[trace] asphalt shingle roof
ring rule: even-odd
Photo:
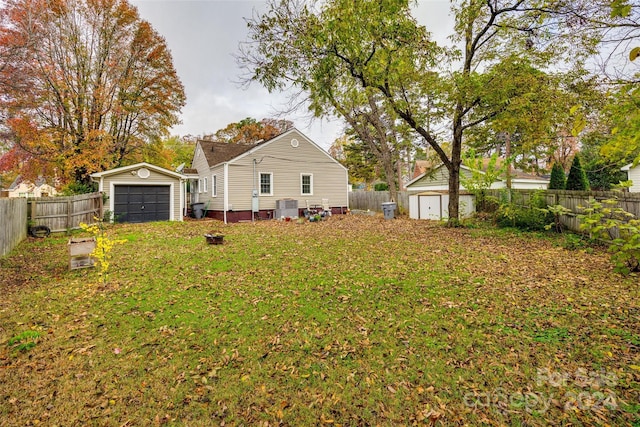
[[[257,144],[247,144],[231,143],[212,141],[200,140],[199,142],[209,166],[213,166],[217,164],[229,161],[265,142],[261,142]]]

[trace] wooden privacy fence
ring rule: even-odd
[[[6,255],[19,243],[27,237],[27,200],[24,198],[0,198],[0,257]]]
[[[533,200],[541,198],[546,206],[560,205],[570,210],[572,213],[562,216],[561,221],[566,228],[572,231],[580,232],[580,222],[578,216],[584,213],[582,209],[588,207],[591,201],[600,201],[610,199],[617,199],[617,206],[634,215],[640,218],[640,193],[595,191],[541,190],[511,190],[512,201],[515,205],[525,207],[531,207]],[[501,190],[488,190],[487,194],[495,197],[500,198],[501,194]]]
[[[390,192],[388,191],[354,191],[349,193],[349,205],[350,209],[365,210],[369,210],[378,212],[382,212],[382,203],[391,201]],[[409,199],[408,192],[399,190],[397,203],[398,205],[398,212],[407,211],[409,204]]]
[[[79,228],[80,223],[90,224],[95,222],[94,217],[102,217],[103,202],[102,193],[91,193],[73,196],[63,197],[32,198],[28,199],[28,209],[31,225],[41,225],[46,226],[53,232],[65,231]]]

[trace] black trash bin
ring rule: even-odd
[[[192,216],[197,219],[200,219],[204,217],[204,213],[205,203],[193,203],[192,205],[191,203]]]
[[[397,206],[395,202],[384,202],[386,203],[382,203],[382,207],[384,216],[384,219],[394,219],[395,217],[395,211]]]

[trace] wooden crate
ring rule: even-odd
[[[70,260],[69,265],[70,270],[93,267],[95,262],[91,254],[96,246],[95,238],[91,237],[92,238],[71,238],[68,243]]]

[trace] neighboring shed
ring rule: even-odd
[[[621,170],[627,172],[627,179],[633,182],[629,190],[631,192],[640,192],[640,164],[635,165],[629,164],[621,168]]]
[[[240,144],[206,141],[198,141],[191,166],[198,171],[190,186],[192,202],[205,203],[208,216],[229,222],[234,222],[259,218],[273,218],[279,215],[300,215],[307,205],[328,205],[333,213],[345,212],[348,206],[348,178],[347,169],[334,159],[324,150],[296,129],[291,129],[269,140],[251,144]]]
[[[114,219],[118,222],[132,222],[136,223],[167,220],[182,221],[185,201],[185,190],[186,176],[179,173],[146,163],[139,163],[134,165],[122,167],[102,172],[92,174],[90,178],[99,183],[99,191],[107,195],[108,200],[104,207],[112,212]]]
[[[442,191],[441,192],[434,191],[414,194],[409,196],[409,214],[411,219],[420,219],[439,220],[448,218],[448,210],[449,196],[448,192]],[[460,217],[464,218],[469,216],[475,212],[475,199],[473,195],[466,193],[460,193]]]
[[[437,167],[424,172],[405,185],[409,195],[409,209],[411,218],[420,219],[442,219],[448,217],[448,205],[449,199],[448,190],[449,170],[442,164]],[[549,180],[519,171],[512,171],[511,189],[544,189],[548,187]],[[475,211],[475,204],[473,196],[467,192],[465,187],[460,185],[460,217],[468,216]],[[503,177],[494,181],[490,188],[495,189],[506,188],[506,181]],[[460,173],[470,177],[473,171],[462,164]]]

